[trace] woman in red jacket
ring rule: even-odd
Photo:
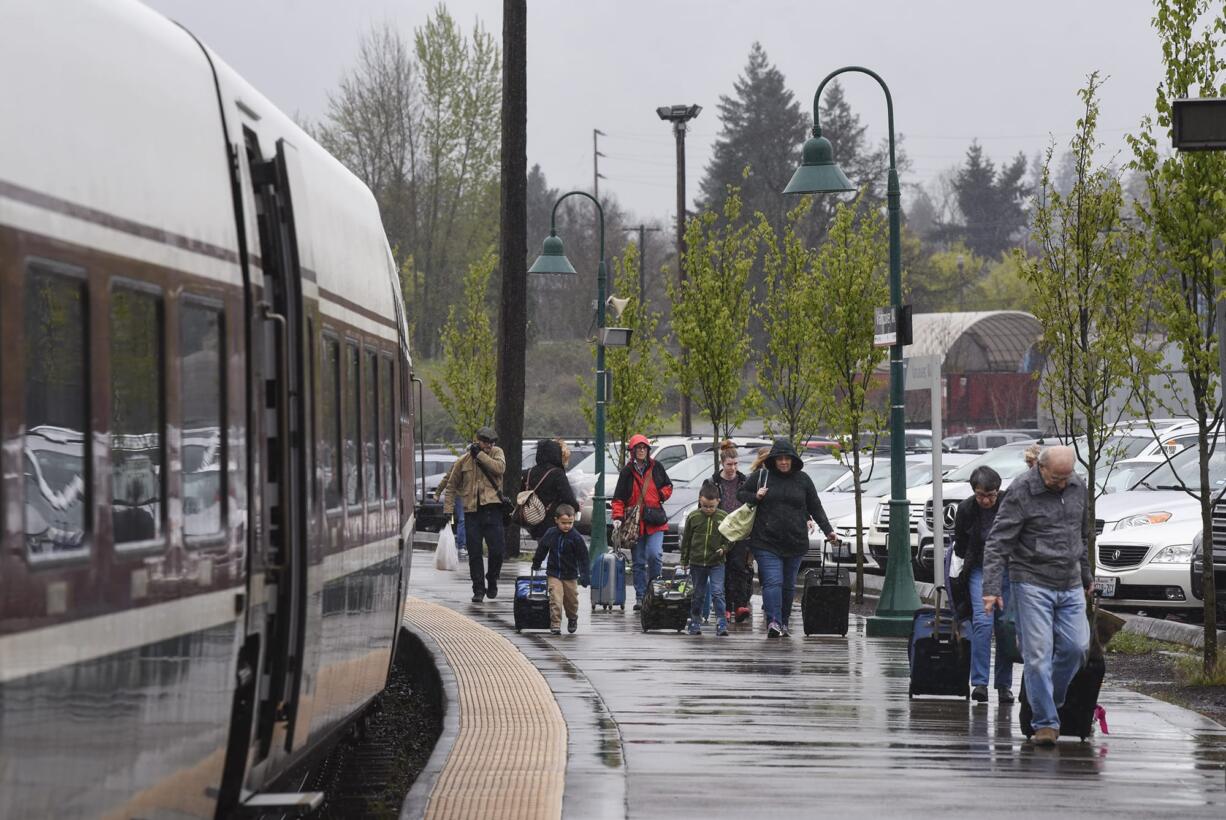
[[[639,537],[632,550],[633,574],[636,596],[635,610],[641,609],[650,581],[661,576],[663,537],[668,528],[667,517],[662,505],[671,496],[672,485],[664,468],[649,456],[650,446],[647,438],[639,433],[629,440],[631,459],[620,473],[612,501],[612,515],[614,522],[621,522],[630,510],[643,503],[639,520]]]

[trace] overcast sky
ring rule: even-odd
[[[896,123],[913,166],[902,182],[927,182],[962,159],[971,140],[978,138],[994,161],[1005,161],[1021,150],[1030,158],[1053,136],[1064,145],[1080,112],[1076,91],[1095,68],[1110,77],[1102,90],[1100,136],[1110,152],[1124,149],[1123,137],[1152,106],[1161,68],[1159,46],[1150,26],[1152,4],[1143,0],[1033,0],[1024,4],[972,0],[880,0],[870,3],[786,0],[528,0],[528,163],[541,163],[551,186],[592,188],[592,128],[602,129],[601,185],[640,218],[665,219],[675,211],[674,144],[670,128],[655,116],[657,105],[694,102],[704,107],[687,140],[688,193],[692,201],[719,129],[717,103],[744,68],[752,41],[760,41],[808,112],[817,83],[827,72],[847,64],[867,65],[884,77],[894,97]],[[188,27],[287,113],[319,118],[339,77],[352,65],[360,39],[374,25],[388,20],[410,37],[435,6],[421,0],[148,0],[150,5]],[[849,101],[876,140],[885,134],[884,99],[870,78],[851,75],[844,83]],[[501,3],[496,0],[448,0],[447,7],[466,30],[477,20],[501,37]]]

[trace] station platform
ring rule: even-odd
[[[566,818],[857,817],[1038,817],[1226,817],[1226,728],[1198,714],[1133,692],[1105,686],[1101,697],[1111,732],[1083,742],[1063,738],[1054,749],[1035,748],[1020,734],[1017,705],[975,704],[959,699],[907,698],[908,666],[905,640],[865,637],[864,620],[854,616],[848,637],[801,637],[766,641],[760,613],[721,639],[708,627],[701,636],[641,631],[630,587],[626,611],[591,611],[587,591],[580,588],[580,626],[576,635],[513,631],[514,576],[527,573],[528,561],[507,561],[498,599],[473,604],[466,565],[454,573],[433,570],[428,552],[418,551],[405,624],[434,647],[456,702],[428,768],[413,788],[401,817]]]

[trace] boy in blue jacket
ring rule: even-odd
[[[588,551],[582,536],[573,529],[575,511],[569,504],[558,504],[555,513],[555,526],[546,531],[540,540],[532,561],[532,570],[537,572],[545,561],[550,604],[551,634],[560,634],[561,616],[564,608],[567,617],[567,627],[569,634],[577,631],[578,605],[577,585],[587,587],[589,583]]]

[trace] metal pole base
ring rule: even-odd
[[[911,635],[914,612],[922,605],[915,588],[912,570],[909,525],[909,505],[904,495],[902,499],[891,499],[889,541],[886,571],[876,613],[867,620],[866,634],[871,637],[906,637]]]
[[[866,621],[866,636],[871,637],[900,637],[909,638],[912,633],[913,613],[904,615],[872,615]]]

